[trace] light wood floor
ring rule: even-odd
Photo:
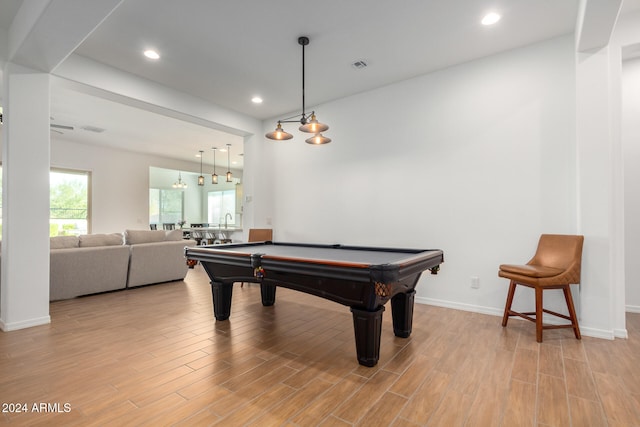
[[[413,334],[408,340],[393,337],[389,306],[384,318],[380,363],[372,369],[359,366],[355,357],[352,318],[348,308],[314,297],[279,288],[275,307],[261,307],[258,285],[235,286],[231,319],[216,323],[212,314],[210,291],[205,273],[199,267],[189,272],[186,281],[51,303],[51,325],[0,334],[0,403],[27,405],[30,412],[35,404],[59,405],[61,413],[2,413],[0,424],[18,425],[113,426],[208,425],[241,426],[333,426],[363,425],[368,426],[640,426],[640,314],[627,314],[630,339],[610,341],[588,338],[577,341],[570,330],[545,331],[544,343],[536,344],[533,323],[513,319],[507,329],[500,327],[501,318],[416,304]]]

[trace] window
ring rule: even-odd
[[[91,216],[90,201],[90,186],[91,176],[90,172],[61,169],[51,169],[50,174],[50,236],[86,234],[90,232],[90,220]],[[1,209],[2,205],[2,170],[0,166],[0,233],[2,229]]]
[[[177,223],[183,220],[184,206],[184,193],[182,190],[150,188],[149,192],[149,224]]]
[[[208,193],[208,223],[211,225],[225,224],[225,216],[227,225],[236,225],[236,192],[234,188],[233,190],[213,191]],[[226,215],[229,214],[230,218]]]
[[[57,169],[52,169],[50,173],[50,236],[86,234],[90,232],[89,221],[90,223],[90,204],[89,200],[90,186],[90,172],[84,171],[77,171]]]

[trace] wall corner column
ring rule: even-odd
[[[2,159],[2,246],[0,288],[0,330],[9,331],[49,323],[49,223],[50,109],[49,105],[50,75],[8,62],[3,72],[4,94],[3,104],[4,112]]]

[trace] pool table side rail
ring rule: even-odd
[[[331,266],[353,268],[361,268],[363,269],[375,267],[382,269],[391,268],[398,268],[403,269],[416,264],[426,258],[423,256],[411,256],[394,263],[386,263],[380,264],[338,260],[316,259],[292,256],[286,256],[262,254],[260,259],[267,260],[290,261],[294,260],[308,264],[319,264]],[[427,258],[438,258],[440,254],[433,253]]]
[[[219,261],[223,261],[228,264],[233,265],[246,265],[248,259],[254,258],[256,254],[234,251],[221,251],[211,252],[211,250],[207,250],[208,246],[204,246],[200,247],[185,247],[185,258],[201,261],[209,261],[214,260]]]
[[[260,253],[259,249],[264,246],[265,242],[243,244],[230,244],[189,248],[185,252],[188,258],[204,262],[211,262],[225,265],[225,268],[215,268],[219,277],[224,269],[227,274],[230,267],[263,267],[267,278],[273,277],[269,271],[277,268],[280,273],[297,274],[307,276],[321,276],[334,279],[343,279],[348,278],[353,281],[391,284],[423,272],[429,269],[438,267],[444,260],[442,250],[395,249],[373,248],[354,246],[330,245],[316,245],[266,242],[268,244],[299,247],[325,249],[340,249],[354,251],[385,252],[407,254],[405,258],[397,259],[392,263],[375,264],[371,263],[319,259],[292,256],[272,255]],[[234,278],[244,281],[250,281],[250,276],[247,272],[243,275],[237,270]],[[246,247],[255,247],[256,251],[247,252]],[[235,251],[234,248],[245,249],[245,251]]]
[[[443,255],[441,250],[433,249],[410,249],[382,248],[339,245],[307,244],[276,242],[257,242],[202,246],[198,247],[185,248],[185,256],[192,259],[203,260],[233,260],[237,257],[257,257],[264,259],[287,261],[297,261],[312,264],[320,264],[353,268],[369,268],[378,264],[384,269],[387,264],[379,264],[364,262],[337,260],[339,259],[308,258],[301,256],[276,255],[258,252],[250,253],[232,250],[253,247],[259,248],[268,245],[326,249],[394,253],[407,254],[407,257],[397,260],[390,264],[401,269],[425,259],[425,253],[429,253],[428,258],[440,257],[440,262],[443,262]]]

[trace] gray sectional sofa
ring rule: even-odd
[[[50,242],[50,301],[73,298],[77,296],[120,289],[124,289],[126,286],[130,249],[128,245],[124,245],[122,234],[98,234],[94,235],[70,236],[51,237]]]
[[[184,255],[184,246],[196,246],[195,240],[183,240],[182,230],[174,230],[166,232],[162,230],[126,230],[124,234],[125,242],[130,248],[130,255],[127,279],[127,287],[132,287],[150,284],[184,279],[186,273],[188,269]]]
[[[60,236],[51,238],[50,279],[50,301],[72,298],[78,296],[151,284],[184,279],[188,268],[184,256],[184,246],[193,246],[197,243],[192,240],[182,240],[182,230],[165,231],[161,230],[127,230],[123,233],[83,235],[79,236]]]

